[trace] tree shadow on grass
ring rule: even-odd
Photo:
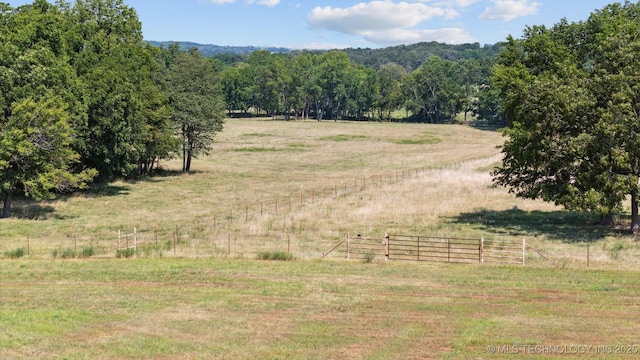
[[[531,236],[544,236],[553,240],[560,240],[567,243],[592,242],[601,240],[608,236],[625,234],[625,230],[620,228],[614,228],[598,225],[597,219],[593,214],[579,213],[564,211],[525,211],[518,209],[513,209],[501,211],[497,211],[486,209],[480,209],[473,212],[461,214],[451,219],[454,223],[471,225],[476,228],[486,232],[498,235],[520,236],[524,237]]]
[[[11,208],[11,218],[15,219],[32,220],[46,220],[54,218],[57,219],[64,219],[60,216],[56,216],[55,208],[45,202],[38,202],[26,199],[22,199],[13,201]]]
[[[192,170],[188,172],[183,172],[182,170],[170,169],[165,169],[161,168],[159,169],[155,169],[149,174],[143,175],[137,178],[128,180],[128,181],[133,183],[138,182],[156,182],[163,178],[175,177],[195,175],[200,174],[206,173],[206,171],[196,170]]]
[[[111,183],[105,182],[91,184],[87,189],[78,191],[77,194],[81,194],[79,195],[90,198],[109,197],[114,196],[125,195],[129,194],[130,187],[121,185],[115,185]],[[75,194],[65,195],[59,197],[60,200],[66,201],[67,199],[71,198],[76,195]]]

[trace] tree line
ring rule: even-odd
[[[197,52],[185,52],[172,48],[161,50],[143,42],[141,24],[134,9],[125,5],[122,0],[77,0],[72,6],[62,0],[53,5],[44,0],[36,0],[31,4],[15,8],[0,2],[0,193],[3,203],[3,217],[9,217],[13,194],[21,193],[35,199],[48,199],[58,194],[86,187],[91,182],[133,177],[151,171],[158,160],[182,154],[184,171],[189,171],[192,158],[207,151],[215,133],[222,129],[225,108],[218,73],[210,61]]]
[[[624,210],[623,202],[630,199],[632,230],[640,230],[638,209],[640,162],[640,62],[635,58],[640,48],[640,3],[615,3],[595,12],[585,21],[573,23],[563,20],[549,28],[542,26],[527,27],[521,40],[510,37],[499,45],[499,56],[486,55],[498,48],[471,44],[455,55],[432,54],[423,61],[366,62],[368,50],[278,53],[260,50],[241,58],[205,57],[196,49],[184,51],[176,43],[160,49],[143,42],[142,27],[134,10],[119,0],[76,0],[74,4],[36,0],[31,4],[15,8],[0,2],[0,195],[4,204],[2,217],[9,217],[12,195],[20,193],[38,200],[86,187],[92,182],[149,174],[161,159],[182,156],[184,171],[190,171],[192,159],[209,151],[215,134],[222,130],[225,113],[233,116],[254,113],[295,118],[378,120],[390,120],[399,109],[412,121],[443,123],[454,120],[458,114],[472,114],[488,123],[506,125],[502,164],[493,172],[495,182],[522,197],[551,201],[570,210],[600,213],[603,224],[613,224],[613,215]],[[401,48],[393,47],[385,53],[392,54]]]
[[[468,55],[455,61],[433,55],[413,70],[409,64],[392,62],[374,66],[355,63],[345,51],[312,52],[306,51],[280,55],[261,50],[230,62],[222,58],[206,58],[197,49],[183,50],[175,43],[166,47],[155,47],[143,41],[142,26],[135,11],[121,0],[77,0],[72,4],[59,0],[54,5],[44,0],[36,0],[31,4],[15,8],[0,2],[0,197],[3,202],[2,217],[9,217],[13,194],[21,194],[36,199],[45,199],[86,187],[92,182],[145,175],[157,168],[159,160],[182,156],[184,171],[190,171],[193,158],[208,153],[216,133],[222,130],[225,110],[230,114],[255,112],[292,118],[390,120],[395,110],[404,109],[418,121],[437,123],[449,121],[461,111],[472,112],[481,84],[488,82],[491,59],[475,44],[459,50]]]
[[[403,118],[421,122],[440,123],[451,121],[460,113],[471,114],[483,114],[480,98],[485,96],[481,90],[488,82],[495,57],[481,56],[477,59],[446,60],[436,55],[431,55],[414,69],[394,62],[385,63],[376,67],[357,63],[350,58],[348,51],[337,50],[322,52],[303,51],[290,53],[272,53],[266,50],[253,51],[245,60],[226,64],[219,58],[213,58],[224,69],[222,73],[222,87],[229,115],[257,113],[269,116],[282,115],[287,119],[309,118],[322,119],[389,120],[396,110],[404,110]]]

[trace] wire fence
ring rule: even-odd
[[[524,238],[520,241],[512,240],[486,240],[482,238],[463,238],[415,235],[391,235],[387,234],[382,238],[363,237],[359,234],[353,238],[348,233],[346,238],[323,255],[324,258],[333,253],[343,253],[347,259],[358,259],[368,261],[376,259],[407,261],[424,261],[454,263],[485,263],[508,264],[525,266],[525,262],[527,250],[531,250],[556,266],[556,262],[529,245]]]

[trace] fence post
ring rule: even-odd
[[[134,229],[133,235],[134,241],[134,250],[137,250],[137,229],[135,226]]]
[[[348,232],[347,234],[347,259],[351,258],[350,257],[350,237]]]
[[[121,247],[120,243],[121,237],[121,232],[122,231],[118,230],[118,244],[117,248],[119,251]]]
[[[448,263],[450,263],[451,257],[451,238],[449,238],[447,239],[448,247]]]
[[[389,261],[388,260],[390,256],[389,244],[390,238],[388,234],[386,232],[385,235],[385,261]]]
[[[418,236],[417,239],[417,261],[420,261],[420,236]]]
[[[484,261],[483,257],[484,245],[484,239],[483,236],[480,240],[479,253],[479,263],[483,263]]]
[[[522,265],[524,268],[525,264],[525,258],[526,242],[525,238],[523,238],[522,243]]]

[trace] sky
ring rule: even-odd
[[[141,22],[145,40],[191,42],[227,46],[284,47],[294,49],[379,48],[403,44],[407,45],[424,41],[435,41],[450,44],[472,43],[493,44],[506,39],[509,34],[518,39],[526,26],[541,25],[552,26],[564,18],[571,22],[586,20],[593,11],[603,8],[616,0],[335,0],[124,0],[125,4],[135,9]],[[3,0],[13,6],[17,6],[33,2],[25,0]]]

